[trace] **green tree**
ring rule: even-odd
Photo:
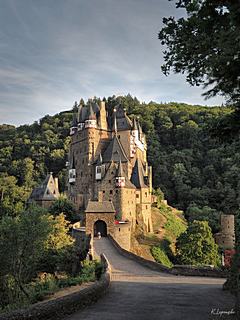
[[[21,212],[22,212],[24,208],[30,192],[23,187],[19,187],[17,184],[17,179],[13,176],[9,176],[5,173],[0,173],[0,218],[4,216],[16,216]]]
[[[39,260],[45,247],[45,243],[51,231],[52,227],[44,214],[42,209],[38,207],[31,207],[28,211],[23,213],[19,216],[14,218],[10,217],[4,217],[0,222],[0,281],[3,281],[7,279],[12,279],[13,283],[13,286],[22,292],[28,297],[28,293],[25,285],[36,275]]]
[[[55,216],[56,216],[62,213],[66,216],[66,219],[72,222],[75,222],[77,218],[76,213],[76,211],[73,204],[68,198],[64,196],[60,196],[57,200],[55,200],[49,209],[49,212]]]
[[[240,81],[239,79],[240,71],[239,67],[240,63],[240,4],[238,0],[209,1],[205,0],[180,0],[176,2],[176,8],[185,8],[187,16],[183,18],[176,19],[172,17],[163,19],[164,26],[158,35],[162,45],[166,45],[167,49],[164,52],[165,63],[162,67],[163,72],[168,75],[171,69],[176,73],[187,73],[186,80],[192,85],[204,85],[204,87],[210,86],[211,88],[205,92],[205,96],[210,97],[219,94],[225,95],[234,102],[239,104],[240,100]]]
[[[214,233],[218,232],[220,228],[219,219],[220,221],[220,216],[218,212],[214,209],[211,208],[207,206],[200,208],[193,204],[189,206],[186,211],[186,216],[188,220],[188,221],[192,222],[195,220],[202,221],[206,221],[210,224],[209,225]]]
[[[177,250],[177,257],[181,264],[193,265],[197,266],[206,265],[212,265],[216,266],[219,265],[219,260],[218,247],[215,243],[214,239],[212,235],[211,229],[206,221],[194,221],[190,223],[186,231],[180,235],[180,236],[177,240],[176,246]]]

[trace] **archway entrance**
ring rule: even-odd
[[[99,232],[100,232],[102,237],[106,237],[107,235],[107,225],[103,220],[99,220],[95,222],[94,227],[94,237],[96,237],[98,233]]]

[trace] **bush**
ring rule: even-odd
[[[171,261],[169,259],[164,249],[159,246],[153,246],[151,249],[151,253],[155,260],[157,262],[167,267],[171,268],[173,265]]]

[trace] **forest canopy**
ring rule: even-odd
[[[240,201],[240,169],[239,165],[240,157],[238,138],[225,145],[209,133],[222,118],[233,113],[233,109],[229,107],[213,107],[193,106],[181,103],[171,103],[165,104],[152,102],[148,103],[142,103],[129,95],[120,98],[130,116],[138,116],[147,136],[149,164],[153,166],[153,183],[155,189],[160,188],[163,192],[170,205],[185,211],[187,217],[192,221],[199,215],[207,220],[215,232],[218,228],[218,218],[220,213],[237,213]],[[69,143],[69,131],[74,110],[74,109],[51,116],[47,115],[31,125],[24,125],[17,128],[6,125],[0,126],[0,214],[15,216],[21,211],[33,187],[44,179],[46,173],[51,171],[60,178],[60,190],[65,190],[66,172],[65,165],[67,158]],[[111,109],[115,103],[114,96],[106,99],[107,108]]]

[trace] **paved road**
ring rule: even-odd
[[[222,291],[222,286],[224,279],[193,277],[173,276],[151,270],[142,266],[135,262],[120,255],[106,237],[100,240],[95,240],[94,247],[98,254],[105,253],[112,267],[112,283],[108,293],[95,304],[73,315],[66,318],[66,320],[137,320],[183,320],[232,319],[231,315],[220,316],[219,311],[230,311],[234,305],[234,298],[227,292]]]

